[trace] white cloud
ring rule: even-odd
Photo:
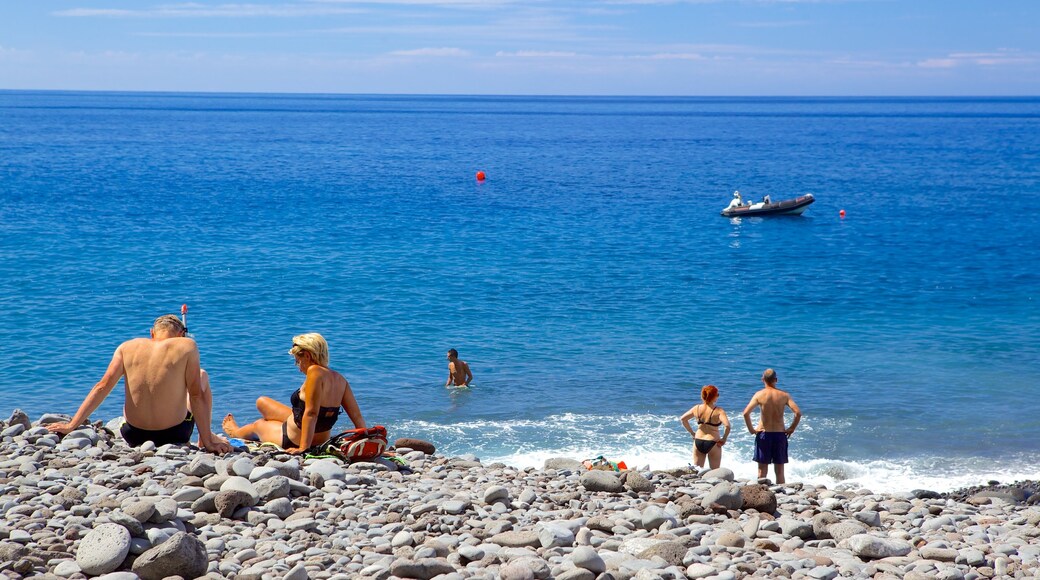
[[[932,58],[919,61],[915,64],[922,68],[953,68],[961,66],[994,66],[1038,63],[1038,58],[1034,55],[1030,55],[1008,50],[1010,51],[986,52],[967,52],[951,53],[941,58]]]
[[[697,53],[658,53],[643,57],[652,60],[703,60],[706,58],[702,55]]]
[[[459,48],[445,47],[434,48],[434,47],[407,50],[402,50],[394,51],[388,54],[394,56],[453,57],[465,57],[471,54],[467,51]]]
[[[510,52],[504,51],[500,51],[495,54],[496,57],[536,58],[565,58],[578,56],[576,52],[558,51],[546,51],[524,50]]]

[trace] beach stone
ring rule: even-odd
[[[869,510],[864,510],[854,514],[855,519],[863,523],[869,527],[881,527],[882,523],[880,515],[877,511]]]
[[[264,507],[264,511],[273,515],[283,520],[292,515],[294,511],[291,500],[286,497],[281,497],[267,502]]]
[[[653,483],[640,473],[635,471],[628,471],[624,483],[625,487],[632,491],[639,493],[649,493],[654,491],[655,487]]]
[[[488,541],[492,543],[507,547],[541,547],[541,541],[537,533],[529,530],[525,531],[520,531],[506,531],[492,536]]]
[[[14,561],[22,559],[29,555],[30,555],[30,550],[24,546],[8,542],[0,542],[0,561]]]
[[[670,565],[677,566],[681,566],[688,548],[682,543],[671,541],[665,541],[655,544],[649,547],[637,555],[638,559],[651,560],[655,557],[659,557],[665,560]]]
[[[493,485],[485,489],[483,496],[485,504],[491,504],[500,501],[508,503],[510,498],[509,490],[505,487],[500,485]]]
[[[65,560],[58,563],[53,570],[54,575],[61,577],[69,577],[81,572],[80,566],[73,560]]]
[[[261,466],[253,469],[247,477],[249,480],[255,484],[260,481],[277,476],[281,476],[281,472],[276,468],[268,466]]]
[[[142,523],[149,521],[155,512],[155,502],[151,501],[133,501],[122,507],[122,511]]]
[[[812,524],[793,518],[787,516],[779,518],[779,522],[782,533],[786,536],[791,537],[797,537],[803,540],[813,539],[814,535]]]
[[[291,487],[289,479],[281,475],[274,475],[270,477],[266,477],[257,481],[254,485],[260,500],[265,503],[274,499],[288,497],[290,494]]]
[[[256,505],[259,500],[260,496],[254,484],[244,477],[240,476],[230,476],[220,485],[220,492],[231,491],[240,491],[246,493],[252,501],[252,505]]]
[[[699,563],[695,563],[688,566],[685,572],[687,577],[692,580],[697,580],[717,575],[720,572],[710,565]]]
[[[813,517],[812,522],[812,528],[813,536],[817,539],[830,539],[832,536],[828,530],[829,526],[838,523],[840,520],[836,515],[830,512],[821,512]]]
[[[98,526],[89,532],[82,540],[76,553],[76,563],[86,575],[100,575],[115,571],[122,563],[129,553],[131,537],[130,532],[124,527],[115,523],[105,523]]]
[[[839,573],[835,568],[827,566],[816,566],[806,573],[807,577],[817,580],[832,580],[837,577],[838,577]]]
[[[409,546],[413,544],[414,542],[412,534],[409,530],[401,530],[394,535],[391,541],[391,545],[396,548],[396,547]]]
[[[470,562],[482,560],[485,557],[486,553],[484,549],[478,546],[468,545],[460,545],[457,552],[463,561],[464,564]]]
[[[920,554],[921,558],[943,562],[955,562],[958,556],[958,551],[954,549],[929,546],[926,546],[920,549]]]
[[[955,562],[958,564],[964,564],[969,566],[976,567],[983,565],[986,561],[984,553],[977,549],[973,548],[959,549]]]
[[[182,487],[172,494],[171,498],[179,503],[182,502],[193,502],[206,494],[207,492],[204,488],[198,487]]]
[[[191,511],[197,514],[204,513],[213,513],[218,512],[215,503],[215,498],[221,492],[213,491],[208,491],[202,496],[194,501],[191,507]]]
[[[424,440],[413,438],[398,438],[394,444],[395,448],[400,448],[402,447],[411,449],[414,451],[420,451],[428,455],[432,455],[435,453],[436,449],[433,443]]]
[[[422,558],[418,560],[410,560],[402,558],[394,561],[389,568],[392,575],[402,578],[411,578],[424,580],[428,580],[436,576],[443,574],[449,574],[455,571],[454,567],[444,558]]]
[[[747,510],[756,510],[763,513],[772,514],[776,512],[777,506],[777,501],[775,493],[770,490],[767,486],[760,484],[744,485],[740,489],[742,501],[742,509]]]
[[[545,548],[564,547],[569,547],[573,545],[575,540],[575,534],[568,529],[561,526],[553,525],[539,525],[538,537],[541,547]]]
[[[586,546],[579,546],[572,551],[570,555],[570,559],[573,564],[578,567],[590,571],[595,574],[600,574],[606,571],[606,565],[603,559],[593,548]]]
[[[133,517],[121,511],[115,510],[106,515],[112,523],[118,524],[126,528],[131,535],[135,537],[140,537],[144,535],[144,528],[143,524]]]
[[[189,475],[203,478],[216,473],[215,456],[208,454],[198,454],[190,461],[186,467],[182,469],[182,472]]]
[[[167,522],[175,518],[179,507],[176,501],[171,498],[167,497],[154,502],[155,511],[148,520],[149,522],[159,524]]]
[[[17,437],[27,430],[23,425],[19,424],[15,424],[5,428],[0,432],[0,437]]]
[[[245,457],[241,457],[231,462],[228,468],[228,475],[234,475],[242,477],[249,478],[251,472],[256,468],[256,464],[252,459]]]
[[[214,499],[214,506],[217,513],[224,518],[231,518],[235,511],[242,507],[251,507],[257,504],[255,500],[246,492],[239,490],[218,491]]]
[[[546,459],[543,465],[543,470],[550,470],[578,472],[584,471],[584,466],[582,462],[574,459],[557,457]]]
[[[536,492],[529,488],[525,488],[520,494],[518,498],[518,501],[525,504],[531,504],[537,497]]]
[[[860,534],[866,534],[868,531],[867,527],[855,520],[848,520],[832,524],[826,528],[830,537],[836,541],[841,541]]]
[[[905,556],[911,552],[913,548],[908,542],[892,538],[886,538],[865,534],[860,534],[851,537],[844,541],[853,554],[865,559],[877,559],[901,556]]]
[[[305,467],[304,472],[309,478],[311,485],[320,489],[324,486],[326,481],[336,480],[343,481],[346,477],[346,471],[335,461],[328,459],[321,459]]]
[[[735,484],[726,481],[717,484],[702,497],[701,506],[705,509],[711,509],[712,504],[718,504],[727,509],[740,510],[743,502],[741,488]]]
[[[705,472],[701,477],[703,480],[715,480],[734,481],[735,475],[733,471],[727,468],[718,468]]]
[[[208,567],[208,558],[204,544],[195,537],[184,532],[178,532],[167,541],[150,549],[136,559],[132,566],[132,571],[145,580],[160,580],[172,576],[179,576],[183,578],[195,578],[205,574]]]
[[[499,576],[500,580],[534,580],[535,576],[534,571],[521,560],[516,560],[505,564],[499,569]]]
[[[28,415],[20,409],[15,409],[9,418],[6,423],[10,426],[17,425],[21,425],[25,431],[32,428]]]
[[[299,563],[291,569],[283,576],[282,580],[308,580],[309,576],[306,568],[303,563]]]
[[[583,568],[571,568],[554,576],[555,580],[596,580],[597,576],[596,574]]]
[[[740,548],[745,546],[745,538],[740,534],[733,532],[725,532],[716,539],[716,545],[724,547]]]
[[[655,505],[651,505],[644,509],[641,515],[640,523],[643,529],[650,531],[657,529],[666,523],[670,523],[673,527],[677,525],[677,520],[665,510]]]
[[[471,505],[468,501],[455,499],[451,499],[440,503],[438,510],[443,513],[454,515],[458,515],[466,512],[466,511]]]
[[[593,492],[602,492],[619,493],[625,489],[616,475],[612,472],[600,470],[591,470],[582,474],[580,478],[580,484],[587,490]]]

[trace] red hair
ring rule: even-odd
[[[717,398],[719,393],[718,389],[713,385],[705,385],[701,391],[701,396],[702,400],[706,403]]]

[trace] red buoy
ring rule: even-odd
[[[476,180],[481,182],[485,180],[486,176],[484,172],[482,171],[477,171],[476,176]]]
[[[841,209],[839,213],[840,218],[845,218],[846,214],[846,213],[844,209]]]

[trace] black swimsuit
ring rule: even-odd
[[[157,446],[168,444],[185,444],[189,442],[195,427],[194,418],[189,410],[183,422],[163,430],[147,430],[135,427],[128,422],[124,422],[120,428],[120,432],[126,442],[133,447],[137,447],[147,441],[152,441]]]
[[[314,432],[319,433],[330,431],[337,421],[341,410],[340,406],[332,407],[327,407],[321,406],[319,410],[317,421],[315,425]],[[297,389],[291,396],[290,400],[292,408],[293,418],[298,428],[302,428],[302,420],[305,409],[305,402],[300,398],[301,389]],[[298,446],[288,437],[287,425],[287,421],[283,423],[282,432],[282,445],[283,449]]]
[[[695,438],[694,441],[696,449],[703,454],[709,453],[717,443],[717,440],[701,439]],[[698,418],[697,425],[707,425],[717,427],[721,426],[722,422],[720,421],[716,423],[711,423],[710,419],[715,410],[714,407],[708,417],[708,420],[702,420]]]

